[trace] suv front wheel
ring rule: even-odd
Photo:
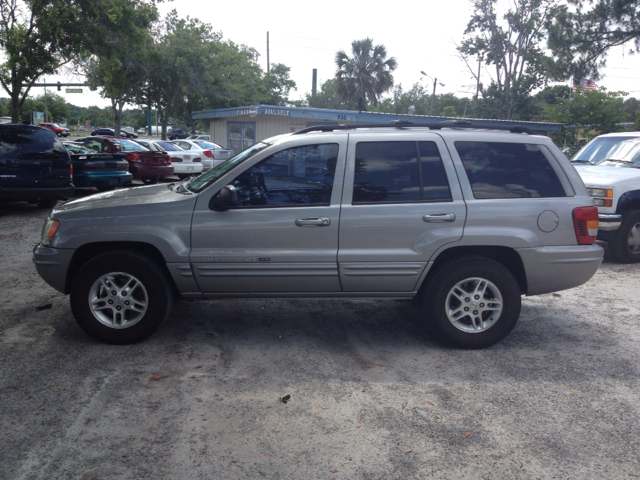
[[[632,211],[625,214],[620,227],[615,233],[613,238],[609,243],[610,250],[612,255],[615,260],[621,263],[640,263],[640,211]]]
[[[112,344],[127,344],[139,342],[150,336],[160,325],[169,314],[172,303],[172,290],[165,274],[153,260],[136,252],[117,250],[104,253],[95,257],[82,266],[72,282],[70,301],[73,314],[77,322],[86,333],[100,341]]]
[[[432,326],[445,341],[460,348],[485,348],[497,343],[508,335],[515,326],[520,315],[521,303],[521,296],[518,284],[513,275],[502,265],[490,259],[482,257],[465,257],[445,265],[432,279],[426,292],[425,305]]]

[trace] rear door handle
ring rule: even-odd
[[[451,222],[455,221],[456,217],[454,213],[443,213],[439,214],[431,214],[423,216],[423,221],[429,223],[438,223]]]
[[[324,217],[316,217],[312,218],[300,218],[295,220],[296,226],[329,226],[331,222],[330,218]]]

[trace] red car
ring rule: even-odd
[[[139,144],[127,139],[102,136],[94,136],[81,138],[75,141],[82,143],[88,148],[98,153],[125,153],[124,158],[129,162],[129,171],[135,178],[139,178],[146,184],[150,184],[157,183],[161,177],[171,177],[174,173],[174,169],[171,163],[169,155],[165,152],[154,151],[150,151]]]
[[[39,123],[38,126],[41,127],[46,128],[52,131],[59,137],[65,137],[69,136],[70,133],[68,129],[66,128],[61,127],[54,123]]]

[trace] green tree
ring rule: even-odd
[[[14,123],[19,122],[20,110],[26,99],[31,87],[41,75],[52,74],[74,51],[71,33],[65,29],[65,20],[58,22],[57,19],[64,19],[68,14],[68,8],[74,8],[67,3],[47,0],[0,0],[0,47],[4,52],[4,60],[0,65],[0,83],[11,99],[11,116]],[[23,90],[23,84],[28,85]]]
[[[570,98],[557,98],[557,103],[545,105],[545,116],[551,121],[564,124],[562,131],[551,135],[557,145],[564,146],[565,143],[575,151],[589,140],[599,135],[623,130],[619,123],[626,121],[626,114],[623,101],[625,92],[607,92],[605,87],[593,90],[582,90],[577,92]]]
[[[295,106],[328,109],[355,110],[357,109],[357,101],[354,99],[343,101],[337,91],[336,85],[337,81],[335,78],[330,78],[321,84],[315,95],[311,93],[305,93],[304,99],[292,102]]]
[[[279,63],[277,63],[272,65],[270,70],[265,77],[266,86],[270,94],[270,97],[266,103],[270,105],[285,106],[289,104],[289,95],[292,90],[297,90],[295,81],[290,78],[290,67]]]
[[[344,50],[338,51],[335,56],[336,72],[336,85],[337,91],[343,101],[357,100],[358,110],[362,111],[366,109],[367,101],[376,106],[382,94],[390,90],[393,86],[394,81],[392,73],[397,67],[397,62],[394,57],[388,58],[385,45],[374,45],[371,37],[361,40],[354,40],[351,45],[352,57],[348,56]]]
[[[36,111],[43,112],[47,111],[48,116],[44,121],[51,122],[66,122],[70,115],[70,104],[68,104],[64,97],[61,96],[48,91],[46,94],[46,99],[44,93],[34,98],[29,97],[24,101],[22,119],[24,121],[30,121],[30,111]],[[45,101],[46,103],[46,110],[45,107]]]
[[[516,113],[530,107],[528,98],[533,90],[543,85],[546,81],[545,70],[546,57],[541,46],[546,34],[545,27],[556,12],[556,0],[514,0],[511,7],[503,17],[504,22],[499,22],[496,11],[497,0],[472,0],[474,12],[464,34],[469,36],[457,48],[469,67],[474,62],[470,59],[481,57],[485,65],[493,67],[493,75],[489,86],[481,90],[485,106],[493,111],[493,117],[500,119],[512,119],[517,117]],[[477,78],[477,73],[470,67],[471,75]]]
[[[571,77],[578,78],[599,78],[599,71],[606,63],[607,50],[612,47],[631,43],[636,51],[640,51],[640,7],[637,0],[568,0],[566,5],[560,7],[549,29],[548,46],[553,51],[554,61],[549,64],[549,75],[559,80]]]
[[[130,0],[110,0],[112,9],[105,11],[95,11],[93,18],[96,24],[109,27],[109,34],[97,41],[86,43],[87,53],[75,62],[85,74],[89,83],[95,88],[100,87],[102,97],[110,99],[115,132],[119,135],[124,105],[133,102],[137,97],[148,76],[147,67],[144,57],[152,42],[149,28],[158,18],[157,10],[154,5]]]

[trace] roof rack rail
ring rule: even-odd
[[[535,135],[535,132],[530,128],[518,125],[498,125],[483,123],[473,123],[469,121],[461,120],[447,120],[436,123],[414,123],[409,120],[394,120],[386,124],[380,124],[376,123],[372,124],[326,125],[319,125],[308,127],[293,133],[293,135],[299,135],[314,132],[325,132],[345,130],[352,130],[362,128],[396,128],[400,129],[411,128],[427,128],[433,130],[439,130],[443,128],[468,129],[476,129],[499,130],[508,131],[512,133]]]

